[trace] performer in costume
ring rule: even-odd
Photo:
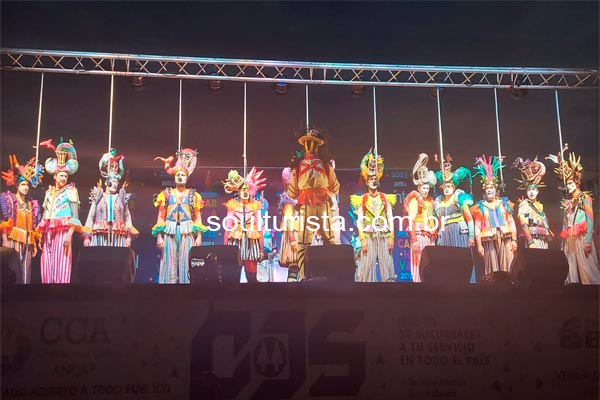
[[[331,208],[332,204],[331,195],[337,195],[340,186],[333,168],[329,162],[330,158],[324,149],[325,141],[322,132],[310,128],[297,141],[304,146],[304,152],[301,159],[297,160],[292,167],[292,174],[288,188],[288,196],[297,201],[296,207],[299,218],[298,243],[298,257],[299,279],[304,280],[304,259],[306,247],[310,245],[315,233],[320,233],[324,244],[335,244],[335,237],[331,228]],[[317,226],[310,224],[309,221],[314,222]],[[290,268],[289,273],[293,273]]]
[[[20,272],[17,282],[26,284],[30,283],[31,269],[31,260],[37,253],[37,241],[40,235],[35,230],[40,220],[40,210],[38,200],[32,200],[28,195],[30,186],[37,187],[43,176],[43,169],[38,163],[37,167],[33,157],[26,165],[20,165],[15,155],[9,155],[10,169],[2,173],[2,178],[8,186],[15,186],[17,190],[13,193],[9,191],[0,194],[0,230],[2,234],[2,246],[12,248],[18,252]]]
[[[202,233],[208,231],[202,222],[201,210],[203,206],[203,201],[199,193],[186,187],[189,176],[193,173],[197,160],[197,151],[187,148],[176,153],[177,160],[173,165],[174,157],[164,158],[158,157],[154,158],[163,162],[167,173],[174,176],[175,187],[163,190],[157,197],[154,204],[159,210],[156,224],[152,227],[152,234],[157,237],[157,247],[161,252],[161,257],[159,275],[159,283],[189,283],[189,268],[188,264],[190,247],[195,246],[200,246],[202,242]]]
[[[539,188],[544,187],[541,181],[546,171],[546,166],[535,158],[532,162],[528,159],[524,161],[519,157],[513,162],[513,168],[518,168],[522,176],[522,180],[516,180],[521,183],[518,190],[525,190],[528,198],[521,198],[518,205],[517,214],[518,220],[521,227],[525,245],[529,248],[547,249],[550,241],[553,235],[549,227],[547,218],[544,212],[544,208],[542,203],[538,201]]]
[[[105,246],[130,247],[132,238],[140,233],[133,226],[128,204],[130,195],[125,192],[126,183],[118,190],[119,182],[124,177],[123,155],[116,156],[115,148],[103,155],[99,162],[100,175],[105,179],[105,190],[102,190],[102,184],[100,180],[97,186],[91,189],[90,198],[91,205],[86,223],[83,228],[84,246]]]
[[[48,158],[45,163],[46,172],[54,175],[55,186],[51,185],[47,191],[42,205],[43,213],[42,219],[36,230],[41,234],[41,277],[42,283],[69,283],[71,278],[72,258],[72,237],[74,233],[81,231],[81,223],[79,219],[79,201],[78,192],[73,183],[68,184],[68,177],[76,173],[78,169],[77,153],[71,142],[63,142],[61,137],[61,143],[55,147],[50,139],[39,144],[55,151],[57,158]]]
[[[505,197],[498,199],[497,194],[497,173],[504,165],[495,157],[487,158],[484,154],[477,161],[475,176],[480,175],[486,199],[478,201],[471,209],[475,224],[475,237],[478,253],[484,258],[485,274],[500,271],[509,272],[511,263],[517,248],[516,228],[512,214],[514,204]]]
[[[474,224],[470,209],[473,204],[473,199],[471,195],[458,188],[462,181],[468,178],[470,188],[472,185],[472,175],[469,169],[461,166],[452,172],[451,156],[447,155],[446,160],[443,164],[443,170],[436,171],[436,176],[437,180],[440,184],[443,194],[437,197],[434,203],[434,212],[440,223],[441,228],[438,233],[437,244],[441,246],[465,247],[472,247],[474,244]]]
[[[285,167],[282,172],[283,193],[280,195],[279,210],[282,219],[280,227],[282,233],[281,238],[279,261],[281,266],[288,269],[288,282],[294,282],[298,280],[298,250],[297,233],[298,227],[297,214],[295,210],[297,201],[289,197],[287,193],[293,170],[289,167]]]
[[[392,194],[385,194],[378,191],[379,181],[383,175],[384,167],[383,157],[376,155],[370,150],[363,158],[360,165],[361,174],[368,187],[368,192],[362,195],[351,195],[350,200],[351,204],[357,215],[357,224],[361,245],[361,255],[357,278],[358,282],[376,282],[375,264],[379,264],[380,277],[382,282],[395,281],[395,276],[393,259],[391,254],[394,246],[394,232],[392,208],[396,204],[397,196]]]
[[[411,273],[413,282],[421,282],[419,267],[421,257],[421,253],[424,247],[435,245],[437,223],[434,213],[434,203],[432,198],[429,194],[431,186],[436,184],[437,180],[434,172],[427,169],[428,158],[427,154],[421,153],[413,168],[413,182],[417,187],[417,191],[412,191],[405,197],[404,206],[405,215],[409,216],[412,227],[410,231],[411,245]]]
[[[239,194],[224,204],[227,209],[227,215],[223,222],[225,230],[224,239],[225,244],[238,246],[240,250],[240,260],[245,272],[248,283],[257,283],[257,263],[264,258],[264,246],[261,215],[262,203],[255,200],[256,193],[266,186],[266,178],[261,177],[263,172],[253,168],[244,179],[236,170],[231,170],[228,175],[227,180],[222,183],[227,194],[235,193]]]
[[[583,169],[580,158],[573,153],[570,153],[568,160],[564,162],[559,155],[547,157],[559,165],[554,170],[558,177],[565,181],[568,198],[562,201],[563,217],[563,229],[560,236],[563,240],[562,246],[569,264],[569,273],[564,283],[600,284],[600,267],[596,250],[592,240],[593,224],[593,217],[592,198],[590,193],[581,191],[580,186]]]

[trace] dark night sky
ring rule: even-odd
[[[6,47],[236,58],[445,65],[578,67],[599,69],[598,2],[557,2],[523,3],[516,2],[422,3],[282,3],[52,2],[2,2],[1,46]],[[113,144],[126,155],[129,165],[151,165],[154,154],[168,155],[177,146],[177,80],[159,79],[149,80],[144,91],[134,92],[125,77],[116,80]],[[52,75],[46,77],[42,137],[72,137],[80,154],[82,167],[90,171],[107,144],[109,79],[104,77]],[[202,165],[240,165],[242,146],[242,85],[229,82],[220,95],[210,95],[205,82],[185,82],[184,87],[183,145],[198,148]],[[411,167],[420,151],[432,154],[438,148],[436,105],[428,89],[412,88],[378,88],[379,145],[389,167]],[[252,84],[248,91],[249,164],[284,165],[294,145],[292,134],[304,123],[304,88],[294,86],[286,96],[276,96],[267,84]],[[355,168],[372,141],[372,100],[369,93],[354,99],[346,87],[312,86],[311,91],[311,123],[331,131],[333,148],[339,167]],[[454,89],[445,91],[442,99],[445,148],[459,163],[471,165],[475,155],[496,152],[493,95],[490,90]],[[539,90],[516,102],[504,91],[499,92],[500,118],[504,151],[510,161],[517,156],[531,157],[559,150],[553,91]],[[23,154],[35,138],[39,84],[39,74],[2,72],[2,156],[7,149]],[[562,91],[560,100],[564,139],[583,156],[586,169],[598,171],[598,91]]]

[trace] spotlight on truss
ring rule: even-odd
[[[132,87],[133,87],[135,91],[141,91],[144,89],[145,85],[145,78],[142,76],[134,76],[130,78],[130,81]]]
[[[528,93],[527,88],[520,87],[525,84],[528,78],[527,75],[517,75],[513,81],[513,83],[508,89],[511,97],[515,100],[519,100],[526,97]]]
[[[213,94],[217,94],[221,92],[222,88],[222,82],[219,80],[213,80],[209,81],[209,89],[212,95]]]
[[[278,82],[274,84],[273,88],[276,93],[280,95],[284,95],[287,94],[289,87],[289,85],[285,82]]]
[[[365,85],[352,85],[350,90],[353,97],[357,98],[361,96],[364,93],[365,89]]]

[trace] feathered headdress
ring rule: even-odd
[[[289,167],[287,167],[282,170],[282,182],[284,187],[287,187],[289,184],[291,180],[292,174],[292,169]]]
[[[540,187],[544,187],[542,179],[546,172],[546,168],[544,164],[538,160],[536,155],[536,158],[532,161],[528,159],[524,161],[520,156],[513,162],[512,168],[516,168],[519,169],[523,180],[515,179],[521,184],[518,189],[521,190],[527,190],[528,186],[533,185]]]
[[[484,187],[489,184],[498,185],[497,175],[499,170],[503,167],[502,163],[494,155],[488,158],[484,155],[476,158],[476,165],[474,168],[475,172],[474,176],[481,176],[481,182]]]
[[[28,181],[35,189],[43,178],[43,167],[39,164],[37,164],[37,171],[36,169],[35,158],[33,158],[24,165],[20,165],[15,155],[9,155],[10,169],[7,171],[2,171],[1,176],[8,186],[18,186],[23,181]]]
[[[366,181],[372,176],[377,176],[378,180],[382,178],[384,170],[384,161],[382,155],[375,155],[372,148],[363,157],[360,164],[360,169],[362,177]]]
[[[61,137],[59,145],[55,147],[50,139],[40,143],[40,145],[51,149],[55,152],[57,158],[48,158],[45,163],[45,169],[49,174],[53,174],[57,172],[67,172],[69,176],[76,173],[78,169],[77,152],[71,141],[67,142],[63,142],[63,138]]]
[[[572,179],[578,183],[582,182],[581,181],[581,177],[583,172],[583,167],[581,164],[581,157],[577,157],[575,153],[571,152],[567,161],[562,160],[561,152],[556,155],[550,155],[545,158],[553,162],[558,165],[554,170],[558,177],[565,182]],[[562,153],[564,153],[568,148],[568,144],[565,144]]]
[[[437,179],[435,173],[427,168],[428,157],[426,153],[421,153],[418,159],[413,168],[413,181],[415,185],[424,185],[422,184],[434,185],[437,183]]]
[[[164,163],[164,167],[166,172],[170,175],[174,175],[180,169],[184,170],[189,177],[192,174],[195,168],[197,161],[197,151],[189,148],[185,148],[177,152],[176,153],[177,160],[173,166],[174,159],[173,155],[167,158],[155,157],[154,160],[159,160]]]
[[[123,155],[116,155],[116,149],[112,148],[109,152],[105,153],[101,158],[99,162],[99,169],[100,173],[103,178],[109,178],[119,180],[123,179],[124,173],[124,167],[123,163],[124,157]]]
[[[266,187],[266,178],[262,178],[263,170],[257,171],[255,167],[253,167],[248,174],[245,179],[235,170],[230,170],[226,180],[221,183],[223,183],[225,192],[229,194],[234,192],[238,192],[243,186],[247,186],[252,197],[254,197],[258,191]]]
[[[464,167],[459,167],[454,171],[452,171],[452,158],[450,154],[446,154],[445,161],[442,165],[442,169],[435,172],[436,177],[438,182],[442,185],[451,182],[457,188],[467,177],[469,182],[469,188],[473,187],[472,186],[472,173],[468,168]],[[437,153],[434,156],[434,162],[439,163]]]

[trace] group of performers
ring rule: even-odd
[[[520,226],[525,245],[530,248],[546,249],[553,238],[543,206],[538,197],[546,167],[541,161],[517,158],[513,165],[522,175],[520,187],[527,195],[519,201],[515,216],[514,203],[498,195],[498,174],[503,166],[501,158],[483,156],[476,158],[475,175],[466,167],[453,168],[451,156],[435,161],[441,168],[436,171],[428,169],[428,155],[420,154],[413,168],[413,181],[417,188],[404,198],[404,214],[410,222],[411,272],[414,282],[420,282],[419,265],[422,251],[427,246],[474,247],[484,261],[486,274],[509,270],[518,247],[516,221]],[[85,246],[109,246],[128,247],[139,233],[132,224],[126,183],[120,184],[124,177],[124,157],[112,149],[101,157],[99,164],[100,175],[103,179],[90,192],[90,209],[85,225],[79,221],[79,192],[68,180],[78,169],[77,153],[73,144],[62,140],[56,147],[50,139],[39,144],[55,152],[55,157],[46,159],[45,171],[53,176],[55,184],[49,186],[41,206],[28,195],[30,186],[38,187],[45,170],[34,158],[22,166],[14,155],[9,156],[10,169],[1,175],[7,185],[16,187],[16,193],[6,191],[0,195],[2,246],[12,248],[18,252],[21,271],[20,282],[30,283],[32,257],[41,250],[41,283],[70,283],[73,234],[82,234]],[[287,282],[296,282],[305,279],[304,268],[306,247],[317,244],[330,245],[339,244],[339,231],[331,223],[338,210],[339,181],[322,131],[307,128],[297,140],[301,146],[282,175],[284,190],[280,197],[281,243],[269,245],[268,260],[279,250],[279,264],[287,270]],[[168,174],[174,177],[174,186],[159,193],[154,202],[159,214],[152,230],[160,253],[159,283],[189,283],[188,264],[190,247],[202,245],[202,232],[208,231],[202,220],[203,201],[201,195],[186,184],[197,163],[197,151],[186,148],[167,158],[158,157]],[[395,230],[392,211],[397,202],[397,195],[379,192],[384,170],[384,157],[370,149],[360,162],[360,173],[366,185],[366,193],[350,196],[350,203],[357,217],[357,282],[368,282],[396,280],[392,256]],[[567,159],[552,155],[546,158],[558,164],[554,171],[565,184],[568,196],[562,203],[563,215],[562,246],[569,264],[569,273],[564,283],[600,284],[600,267],[592,240],[593,218],[591,194],[580,190],[582,167],[580,159],[571,153]],[[233,169],[223,182],[225,192],[234,196],[224,204],[228,213],[223,223],[225,243],[239,247],[239,259],[249,283],[257,282],[257,266],[265,258],[264,231],[261,227],[265,200],[256,196],[267,184],[262,172],[253,167],[244,177]],[[466,179],[472,187],[472,176],[481,177],[483,199],[477,202],[458,186]],[[434,199],[430,189],[439,184],[442,194]]]

